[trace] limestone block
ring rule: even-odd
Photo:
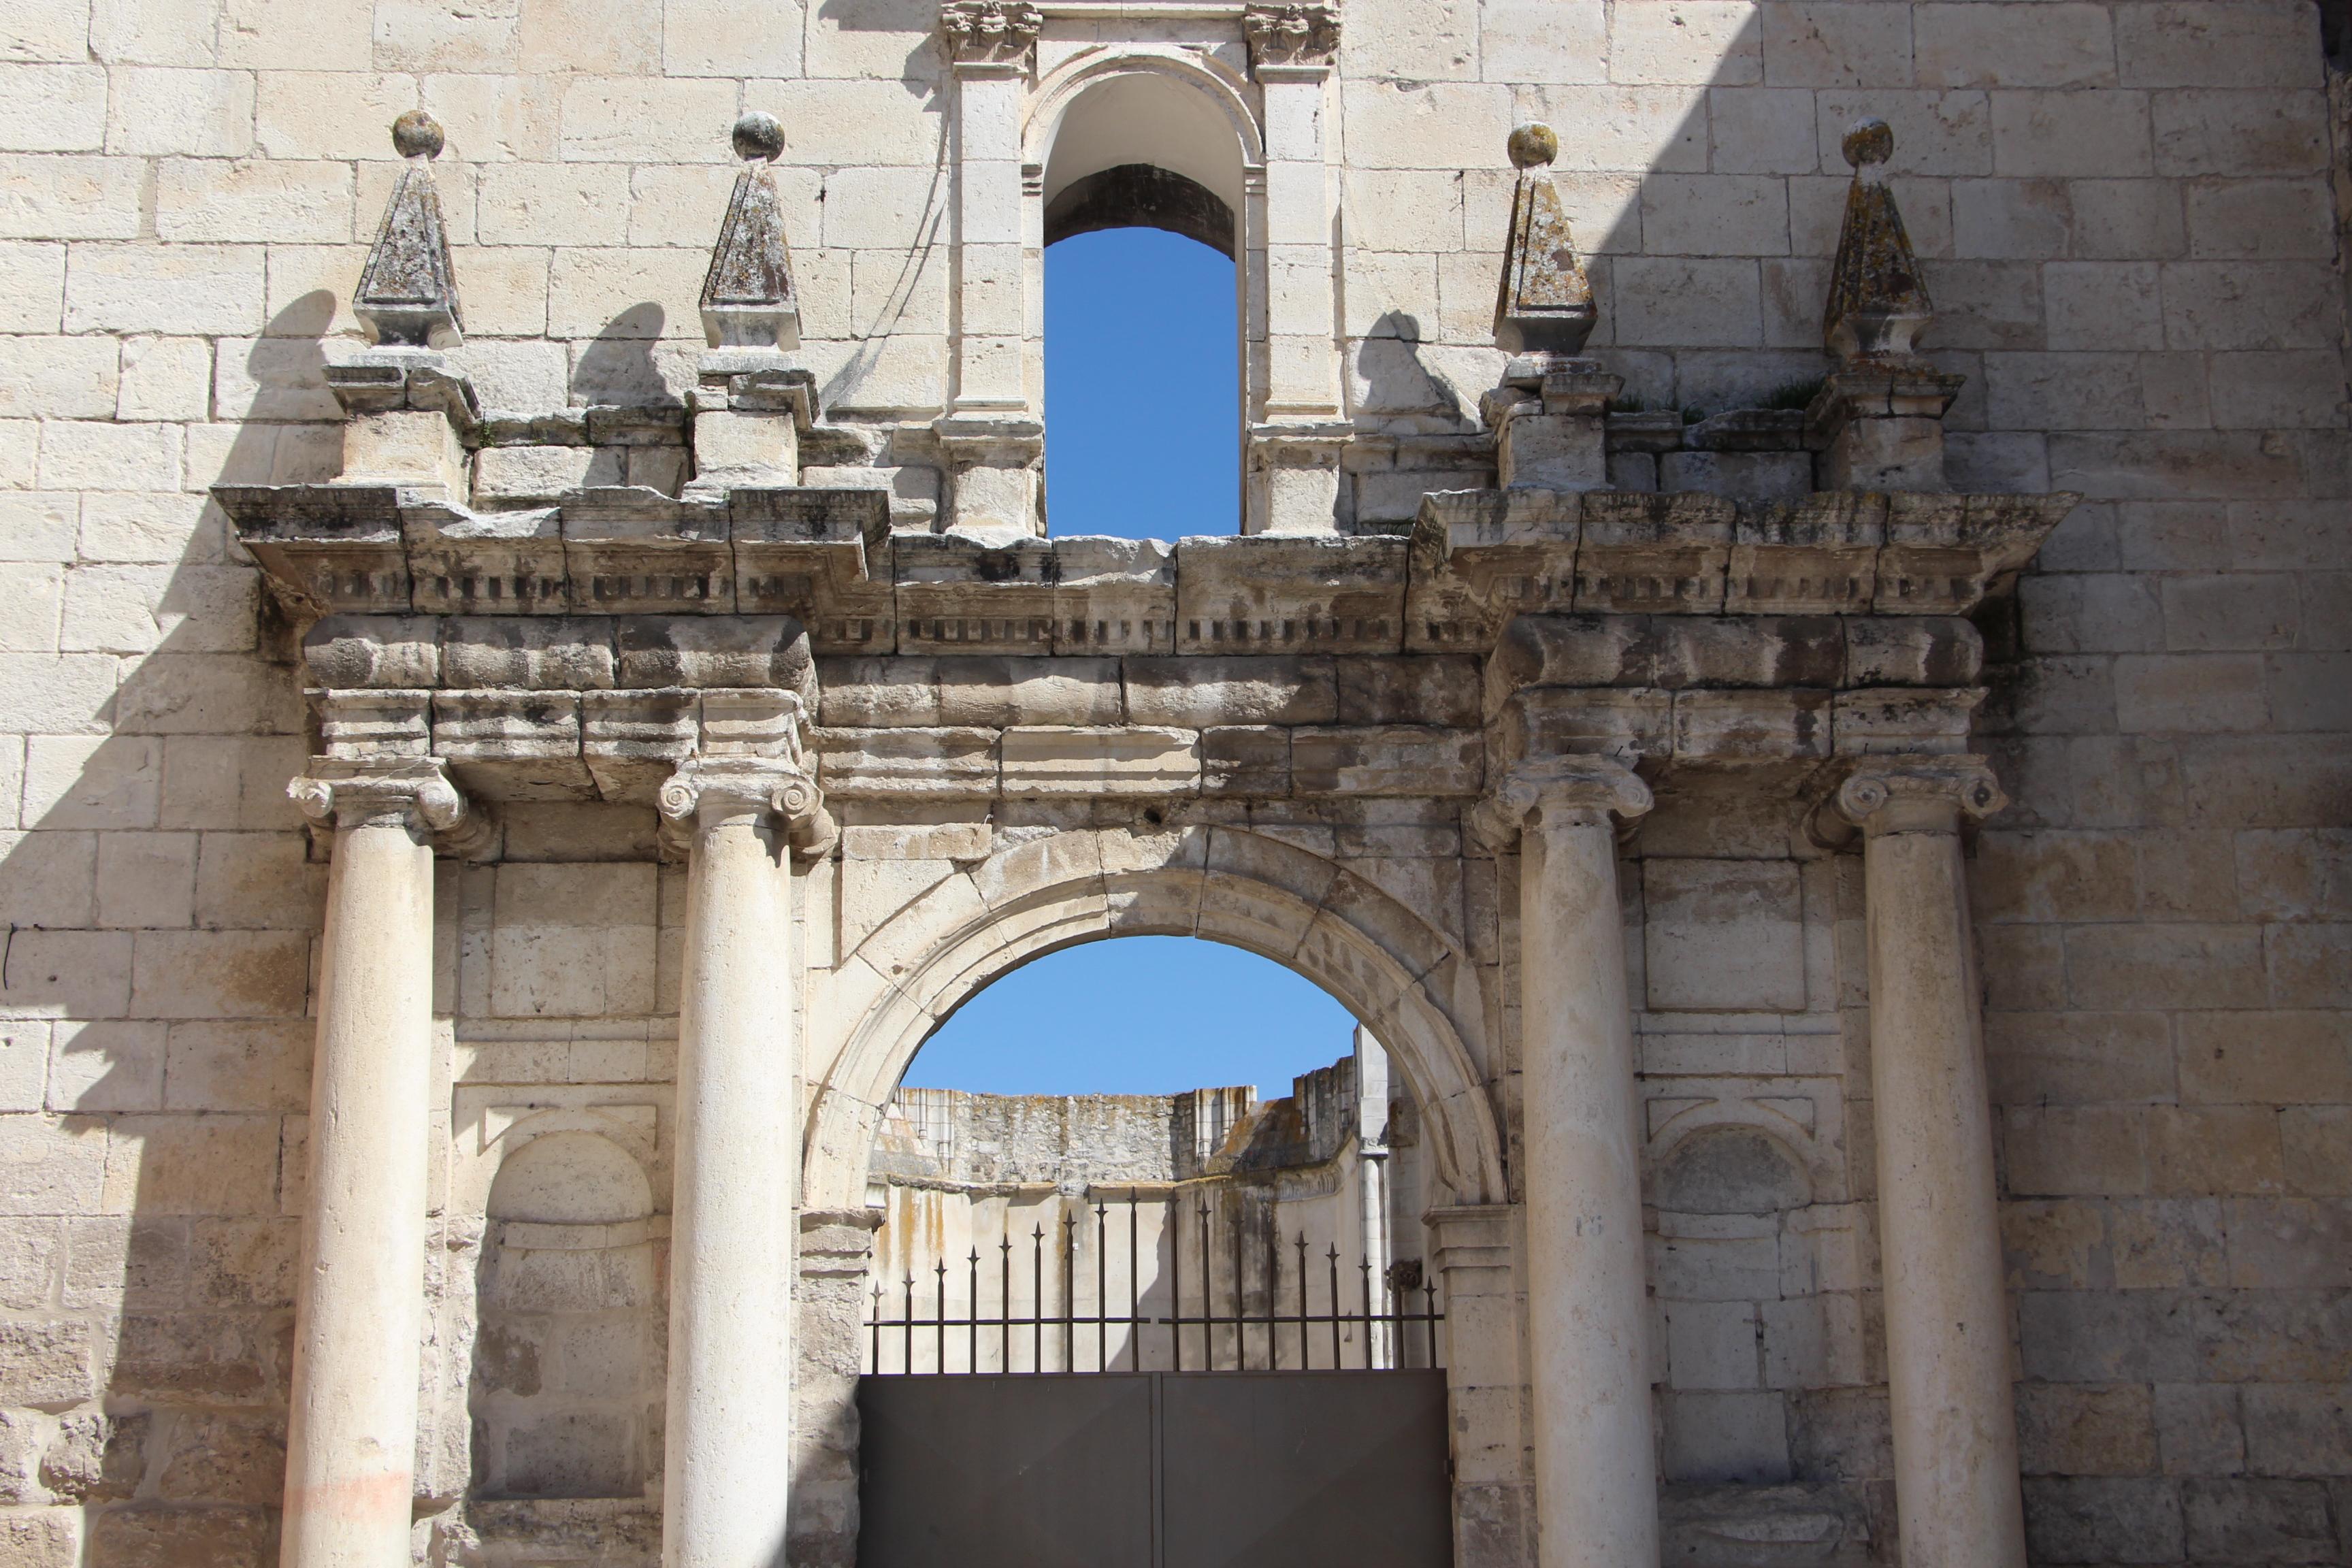
[[[854,798],[985,798],[997,793],[996,731],[974,728],[904,728],[884,729],[826,727],[816,731],[813,742],[819,754],[819,783],[827,795]]]
[[[117,394],[119,356],[115,343],[105,338],[38,336],[0,339],[0,417],[108,418],[113,416]]]
[[[461,790],[487,800],[580,799],[593,797],[596,787],[583,753],[580,699],[565,692],[497,690],[438,691],[432,696],[434,751],[447,761]]]
[[[42,423],[37,473],[41,487],[58,489],[117,488],[156,490],[177,489],[180,481],[183,445],[181,428],[173,425],[49,421]]]
[[[2018,1392],[2021,1463],[2025,1474],[2145,1475],[2157,1471],[2158,1451],[2153,1400],[2148,1387],[2143,1384],[2095,1385],[2027,1383]]]
[[[694,461],[697,479],[740,483],[796,484],[799,475],[798,448],[794,417],[788,413],[740,412],[730,410],[708,410],[696,413],[693,425]]]
[[[1301,794],[1332,794],[1357,796],[1402,795],[1444,797],[1474,795],[1484,786],[1484,749],[1476,731],[1426,725],[1302,726],[1292,732],[1292,768],[1295,789]]]
[[[161,796],[162,743],[152,738],[36,735],[26,740],[24,782],[24,819],[45,828],[131,828],[153,826]]]
[[[2179,1560],[2184,1545],[2179,1500],[2169,1483],[2150,1478],[2031,1478],[2023,1485],[2028,1548],[2035,1560],[2117,1561],[2126,1559],[2157,1562]]]
[[[1220,726],[1202,730],[1202,790],[1204,795],[1244,797],[1281,798],[1292,793],[1291,730],[1277,726]]]
[[[88,1526],[88,1549],[95,1561],[137,1564],[215,1561],[253,1561],[266,1555],[276,1534],[269,1510],[218,1507],[194,1509],[113,1509],[92,1516]]]
[[[1195,730],[1151,727],[1023,726],[1003,731],[1001,745],[1002,793],[1008,798],[1097,795],[1164,795],[1197,793],[1201,779],[1200,738]]]
[[[592,1016],[641,1014],[655,1011],[654,970],[656,867],[645,864],[602,864],[576,866],[503,866],[498,868],[489,955],[491,1011],[501,1016]]]
[[[441,658],[449,685],[460,688],[592,690],[612,689],[616,679],[613,622],[584,617],[537,618],[457,616],[439,621]],[[688,684],[678,680],[647,680],[632,684],[656,685]]]
[[[96,884],[99,923],[118,927],[173,927],[191,924],[195,875],[195,842],[193,835],[112,834],[100,839]]]
[[[620,683],[638,687],[669,686],[781,689],[814,698],[814,669],[800,624],[787,616],[745,616],[726,617],[625,616],[616,624]]]
[[[1338,720],[1349,724],[1426,724],[1463,728],[1476,725],[1480,717],[1477,666],[1474,659],[1461,656],[1434,655],[1419,657],[1342,658],[1335,662],[1339,704]]]
[[[75,331],[131,331],[250,336],[263,326],[264,282],[263,252],[258,246],[143,245],[96,247],[76,253],[68,270],[65,298],[67,329]]]
[[[289,1112],[300,1110],[308,1102],[312,1029],[302,1020],[237,1022],[191,1021],[172,1025],[165,1047],[165,1108],[177,1110]]]
[[[1188,539],[1177,549],[1177,646],[1185,653],[1394,651],[1402,643],[1404,542],[1393,539],[1261,536]]]
[[[2109,178],[2153,174],[2153,150],[2147,98],[2138,95],[2017,90],[1996,95],[1992,100],[1992,140],[1995,172],[2011,176],[2081,175]]]
[[[1790,1479],[1784,1400],[1778,1393],[1675,1393],[1665,1396],[1664,1442],[1660,1479],[1674,1483],[1779,1483]]]
[[[76,1321],[34,1321],[0,1324],[0,1375],[11,1391],[12,1402],[26,1405],[65,1405],[85,1401],[95,1394],[89,1325]]]
[[[1214,725],[1284,725],[1328,723],[1339,715],[1334,663],[1328,657],[1244,657],[1130,658],[1123,663],[1128,716],[1131,721],[1203,729]]]
[[[680,762],[692,753],[698,738],[698,713],[690,693],[675,689],[640,690],[583,691],[581,700],[582,757],[602,799],[651,805],[658,789]]]
[[[1752,1302],[1675,1302],[1664,1304],[1670,1385],[1677,1389],[1743,1389],[1758,1387],[1761,1377],[1756,1307]]]
[[[139,233],[137,212],[138,190],[143,165],[123,160],[92,156],[0,153],[0,237],[49,239],[130,239]]]
[[[1658,1010],[1801,1011],[1806,1005],[1801,895],[1797,867],[1787,862],[1653,859],[1643,861],[1643,931],[1647,1006]]]
[[[998,726],[1009,724],[1099,724],[1117,721],[1120,710],[1118,666],[1109,659],[1059,659],[965,656],[929,660],[856,661],[858,671],[845,689],[824,683],[828,721],[872,724],[904,723]],[[869,669],[878,673],[871,681],[860,678]]]
[[[299,1016],[307,1002],[309,942],[306,932],[155,931],[138,932],[133,949],[131,988],[133,1004],[145,1017],[166,1018]]]
[[[2176,1075],[2165,1046],[2169,1035],[2166,1016],[2157,1012],[2057,1013],[2000,1011],[1986,1017],[1986,1056],[1993,1101],[2000,1105],[2074,1104],[2163,1100],[2175,1093]]]
[[[1815,690],[1685,690],[1674,693],[1672,713],[1672,747],[1675,757],[1728,763],[1769,763],[1831,755],[1830,694]]]
[[[623,483],[623,454],[615,447],[528,446],[483,448],[474,458],[474,495],[483,502],[549,500],[571,489]]]
[[[1791,452],[1677,451],[1660,455],[1658,489],[1668,491],[1697,490],[1746,499],[1800,500],[1813,493],[1812,462],[1806,453]],[[1858,485],[1835,488],[1874,488]]]

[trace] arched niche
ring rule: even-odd
[[[652,1186],[639,1160],[612,1139],[555,1115],[543,1131],[524,1121],[500,1140],[507,1149],[488,1186],[478,1290],[475,1352],[468,1390],[474,1488],[478,1495],[503,1498],[640,1497],[658,1468],[659,1343],[663,1320]]]

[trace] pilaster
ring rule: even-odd
[[[1339,7],[1328,5],[1248,5],[1242,19],[1264,105],[1267,380],[1249,442],[1249,531],[1328,532],[1336,528],[1340,453],[1353,434],[1339,396],[1336,268],[1332,234],[1336,187],[1327,162],[1326,101],[1340,36]]]

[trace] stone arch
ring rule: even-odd
[[[972,994],[1024,963],[1081,942],[1129,935],[1189,935],[1231,943],[1285,964],[1321,985],[1380,1037],[1416,1100],[1441,1202],[1475,1205],[1504,1201],[1503,1145],[1496,1114],[1470,1047],[1483,1010],[1475,967],[1449,940],[1391,896],[1330,860],[1265,836],[1221,826],[1072,831],[1016,846],[941,880],[893,916],[842,962],[836,1016],[849,1021],[841,1047],[812,1101],[804,1167],[804,1207],[826,1211],[860,1208],[880,1111],[931,1029]]]
[[[1263,138],[1244,80],[1210,55],[1166,47],[1139,46],[1081,51],[1051,70],[1031,95],[1023,130],[1023,163],[1043,176],[1063,126],[1072,109],[1091,92],[1128,78],[1146,78],[1197,96],[1190,99],[1159,98],[1161,107],[1195,101],[1223,121],[1239,153],[1238,183],[1231,191],[1221,189],[1193,168],[1176,167],[1171,171],[1202,183],[1229,202],[1264,165]],[[1171,139],[1165,133],[1178,127],[1148,120],[1136,129],[1144,141]],[[1106,159],[1105,166],[1126,159]]]

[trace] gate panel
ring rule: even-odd
[[[1153,1391],[1148,1375],[1052,1375],[866,1377],[861,1381],[861,1521],[858,1556],[862,1568],[1153,1568]]]
[[[1162,1374],[1164,1568],[1446,1568],[1452,1554],[1444,1372],[1422,1371]]]
[[[1445,1375],[1442,1371],[867,1376],[862,1382],[860,1568],[1444,1568],[1452,1561]]]

